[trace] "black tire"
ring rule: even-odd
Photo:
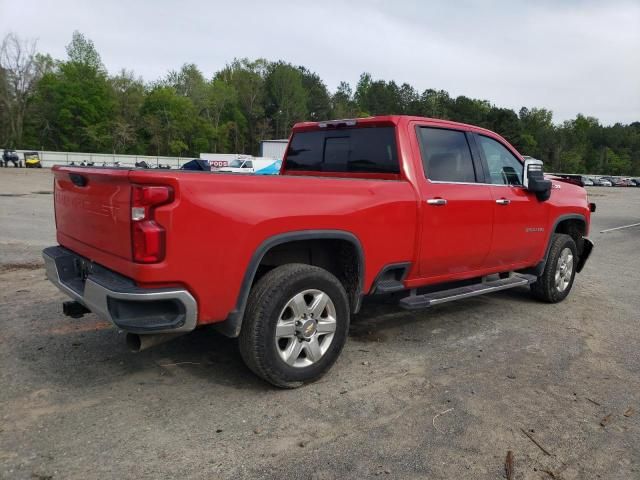
[[[335,276],[321,268],[304,264],[287,264],[271,270],[256,283],[250,293],[239,339],[240,353],[247,366],[258,376],[277,387],[284,388],[295,388],[318,379],[328,371],[337,359],[346,341],[350,319],[350,314],[348,298],[343,286]],[[287,364],[279,354],[276,339],[276,326],[283,310],[294,296],[309,289],[316,289],[328,295],[335,308],[335,331],[328,348],[318,361],[308,366],[297,367]]]
[[[550,303],[556,303],[565,299],[571,290],[575,278],[577,262],[578,262],[577,248],[575,242],[571,236],[564,234],[554,234],[552,238],[548,257],[544,270],[535,283],[531,284],[531,291],[534,297],[540,300]],[[568,282],[563,289],[556,283],[556,273],[558,270],[558,263],[565,249],[569,249],[572,256],[571,271],[563,275]]]

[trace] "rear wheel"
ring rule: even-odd
[[[294,388],[317,379],[329,370],[339,355],[346,340],[349,324],[349,306],[346,292],[338,279],[327,271],[317,267],[303,264],[289,264],[272,269],[260,279],[251,291],[239,340],[240,352],[247,366],[260,377],[276,386],[284,388]]]
[[[565,299],[571,290],[575,276],[578,257],[576,244],[571,236],[564,234],[554,234],[546,264],[542,275],[538,277],[537,281],[531,285],[532,294],[539,299],[551,303],[556,303]]]

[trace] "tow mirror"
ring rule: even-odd
[[[530,191],[536,194],[538,200],[543,201],[549,199],[552,185],[551,181],[544,179],[543,168],[543,163],[541,160],[530,158],[526,158],[524,163],[523,174],[523,184],[526,190]]]

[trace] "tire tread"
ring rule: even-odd
[[[531,284],[530,289],[534,298],[549,303],[556,303],[564,300],[571,290],[575,276],[575,266],[577,262],[577,248],[573,239],[570,235],[564,234],[553,234],[551,245],[544,270],[535,283]],[[555,273],[557,260],[561,252],[566,246],[570,247],[574,255],[574,264],[571,282],[565,291],[561,293],[556,290],[555,283]]]
[[[282,290],[293,282],[309,276],[320,276],[334,284],[341,291],[342,299],[347,305],[347,316],[346,320],[348,329],[348,304],[347,295],[342,285],[337,278],[322,268],[306,264],[287,264],[275,268],[267,273],[255,284],[250,293],[239,338],[239,347],[242,358],[250,370],[263,379],[280,388],[296,388],[306,382],[286,380],[273,366],[267,357],[267,347],[262,340],[268,335],[266,330],[269,326],[269,316],[280,299]],[[312,381],[323,375],[328,368],[317,375],[307,381]],[[338,355],[342,346],[337,351]]]

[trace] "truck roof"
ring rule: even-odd
[[[413,121],[418,121],[431,123],[453,128],[458,128],[496,135],[496,133],[484,128],[469,124],[447,120],[435,118],[417,116],[403,115],[378,115],[380,116],[360,117],[345,119],[340,119],[311,122],[302,122],[296,123],[293,127],[293,131],[311,129],[320,127],[323,124],[337,124],[351,122],[355,122],[358,124],[390,123],[396,125],[402,123]]]

